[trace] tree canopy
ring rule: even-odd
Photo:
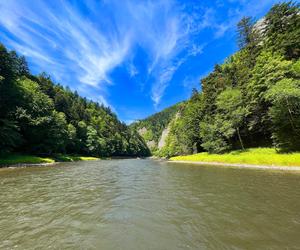
[[[44,73],[37,76],[31,75],[28,69],[27,63],[24,57],[18,56],[16,52],[7,50],[1,43],[0,45],[0,153],[17,151],[35,154],[44,154],[48,155],[58,153],[85,154],[99,156],[127,156],[148,155],[149,151],[143,139],[132,129],[128,127],[117,119],[116,115],[107,107],[81,97],[75,92],[70,91],[70,89],[54,83],[48,75]]]
[[[274,5],[264,18],[256,22],[250,17],[245,17],[238,23],[237,32],[238,43],[240,50],[225,60],[224,64],[217,64],[214,69],[208,76],[201,80],[201,89],[199,93],[194,92],[191,98],[182,104],[180,111],[180,116],[173,116],[168,125],[170,129],[165,147],[159,151],[160,156],[170,156],[205,151],[212,153],[221,153],[229,150],[265,146],[273,146],[282,151],[300,151],[300,100],[299,96],[300,86],[300,63],[299,59],[300,31],[300,4],[291,1]]]

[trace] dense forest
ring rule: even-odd
[[[245,17],[238,23],[237,32],[239,51],[225,60],[223,64],[215,66],[213,72],[201,80],[201,91],[194,90],[190,99],[181,105],[177,115],[173,117],[168,127],[170,128],[164,147],[157,153],[161,156],[171,156],[206,151],[212,153],[221,153],[231,150],[265,146],[274,147],[280,151],[300,151],[300,59],[300,5],[292,1],[274,5],[264,18],[256,22],[250,17]],[[137,126],[138,130],[143,126],[147,127],[148,119],[140,122],[141,126]],[[151,125],[156,130],[151,133],[160,133],[161,129],[157,130],[155,125]],[[150,122],[160,124],[159,118],[155,121]]]
[[[231,150],[265,146],[274,147],[281,151],[300,151],[300,4],[291,1],[274,5],[264,18],[256,22],[250,17],[245,17],[238,23],[237,32],[239,51],[226,59],[224,63],[215,65],[213,72],[201,80],[201,91],[193,90],[191,98],[185,102],[180,103],[140,121],[134,123],[129,127],[119,121],[116,116],[109,108],[79,96],[78,93],[53,82],[49,76],[44,73],[36,76],[30,73],[25,58],[14,51],[9,51],[0,43],[0,153],[15,152],[23,152],[42,155],[49,155],[59,153],[82,154],[98,156],[126,156],[149,155],[149,147],[152,152],[161,156],[171,156],[206,151],[212,153],[221,153]]]
[[[177,104],[165,109],[162,111],[148,117],[148,118],[134,122],[129,126],[134,130],[139,132],[139,133],[143,138],[146,142],[148,146],[151,150],[153,152],[158,150],[158,144],[161,137],[163,131],[168,125],[171,121],[174,116],[182,106],[182,103]]]
[[[9,51],[0,43],[0,154],[12,152],[18,152],[42,155],[50,155],[58,153],[83,154],[97,156],[141,156],[148,155],[149,151],[144,141],[138,133],[119,121],[114,113],[107,107],[81,97],[75,92],[58,84],[54,84],[50,77],[44,73],[37,76],[32,75],[29,71],[26,60],[23,56],[18,56],[15,51]]]

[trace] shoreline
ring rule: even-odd
[[[52,166],[56,165],[60,163],[73,162],[83,161],[87,161],[102,160],[101,158],[92,157],[88,156],[66,155],[60,155],[45,157],[44,158],[37,156],[32,155],[12,154],[2,158],[0,156],[0,169],[7,168],[18,168],[33,167]]]
[[[64,163],[62,161],[60,162],[43,163],[22,163],[10,164],[6,164],[0,165],[0,169],[9,168],[21,168],[30,167],[51,166],[56,165],[60,163]]]
[[[121,157],[116,156],[112,156],[114,157],[100,158],[76,160],[61,161],[57,160],[53,162],[49,162],[31,163],[26,163],[26,162],[6,164],[0,164],[0,169],[11,168],[11,169],[16,168],[34,167],[53,166],[62,163],[80,162],[83,161],[91,161],[110,160],[114,160],[133,159],[142,159],[144,158],[131,157],[127,157],[119,156]]]
[[[258,169],[280,170],[287,171],[300,171],[300,166],[284,166],[268,165],[264,165],[246,164],[228,163],[214,162],[210,162],[194,161],[174,160],[169,160],[166,162],[171,163],[179,163],[188,164],[212,166],[232,167],[239,168]]]
[[[38,163],[23,163],[5,164],[0,164],[0,171],[1,169],[12,168],[10,169],[18,168],[35,167],[53,166],[56,165],[63,163],[72,163],[76,162],[93,161],[99,161],[104,159],[100,159],[98,160],[85,160],[67,161],[58,161],[47,163],[42,163],[44,162]]]

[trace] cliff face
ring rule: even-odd
[[[148,135],[153,133],[153,132],[149,130],[145,127],[142,128],[138,130],[138,133],[144,138],[147,145],[150,150],[161,149],[165,146],[166,142],[166,139],[170,131],[170,128],[168,124],[168,127],[163,130],[158,142],[152,139],[148,138],[147,134]]]
[[[159,141],[158,143],[158,147],[159,151],[161,149],[165,146],[166,146],[166,141],[169,135],[170,134],[172,121],[176,120],[175,121],[179,118],[180,118],[180,112],[178,111],[171,120],[167,127],[163,130]]]
[[[254,28],[255,30],[261,34],[263,34],[267,26],[266,21],[266,20],[264,17],[260,19],[255,23]]]
[[[150,150],[153,152],[159,150],[164,147],[166,143],[166,139],[168,135],[170,130],[169,125],[176,115],[178,111],[183,105],[183,103],[179,103],[149,117],[145,119],[136,122],[130,125],[133,128],[142,136]]]
[[[158,149],[162,149],[165,145],[166,143],[166,139],[170,131],[170,127],[169,126],[163,130],[162,134],[158,143]]]
[[[160,149],[164,147],[166,143],[166,139],[168,135],[170,130],[169,125],[168,127],[164,129],[162,133],[158,142],[154,140],[149,140],[147,137],[147,135],[152,133],[153,132],[149,130],[145,127],[142,128],[138,130],[138,132],[145,140],[147,145],[150,150]]]

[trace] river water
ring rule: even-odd
[[[13,169],[0,169],[0,249],[126,249],[130,250],[157,249],[300,249],[300,173],[266,170],[243,169],[201,166],[145,160],[118,160],[66,163],[48,167],[36,167]]]

